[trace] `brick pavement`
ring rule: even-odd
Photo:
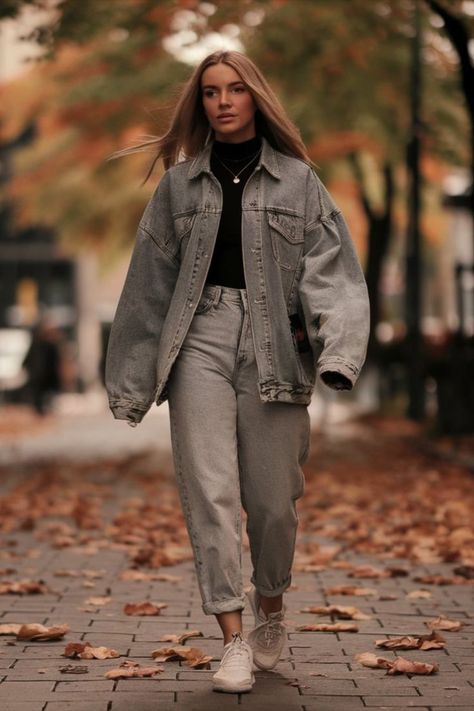
[[[474,708],[474,658],[472,616],[474,611],[472,586],[430,586],[432,599],[409,599],[405,594],[421,586],[409,576],[357,582],[377,589],[381,596],[395,594],[398,600],[382,600],[372,597],[325,596],[325,587],[353,582],[342,570],[328,569],[317,572],[294,572],[293,585],[285,597],[288,608],[288,641],[279,664],[272,672],[256,671],[256,683],[251,694],[218,694],[211,691],[211,676],[216,670],[222,649],[222,636],[213,616],[204,616],[191,560],[159,570],[182,577],[179,582],[124,582],[118,575],[129,566],[126,550],[101,548],[96,552],[77,546],[54,548],[35,537],[33,529],[2,534],[0,568],[15,566],[17,573],[1,579],[43,579],[52,591],[42,595],[0,595],[0,623],[38,622],[46,625],[66,623],[71,627],[63,641],[37,643],[16,641],[14,637],[0,637],[0,708],[4,711],[81,711],[162,710],[219,711],[234,708],[285,711],[355,711],[359,709],[438,711]],[[428,633],[423,621],[444,614],[469,623],[458,633],[443,633],[448,643],[445,650],[399,652],[405,658],[439,663],[439,674],[431,676],[387,676],[384,670],[367,669],[354,661],[354,653],[375,650],[374,641],[388,635]],[[151,665],[151,650],[166,644],[158,641],[160,635],[189,629],[200,629],[205,636],[186,641],[214,657],[209,670],[192,670],[182,662],[164,662],[164,673],[152,679],[107,680],[103,674],[127,659]],[[298,611],[306,605],[328,604],[355,605],[372,618],[359,622],[359,633],[297,632],[297,625],[324,620]],[[72,660],[61,657],[66,641],[88,641],[97,645],[111,646],[124,655],[117,660]],[[104,520],[110,520],[128,498],[144,496],[138,482],[125,476],[114,483],[113,495],[103,509]],[[126,617],[122,611],[125,602],[144,599],[168,603],[159,617]],[[53,572],[64,569],[103,571],[103,577],[94,580],[95,588],[86,588],[82,577],[56,577]],[[4,492],[19,479],[27,479],[31,474],[27,466],[4,472],[0,487]],[[418,565],[415,574],[432,573],[452,574],[452,565]],[[88,674],[62,674],[58,668],[69,663],[88,667]],[[351,563],[380,566],[380,560],[350,552]],[[101,607],[84,605],[87,597],[91,596],[111,595],[111,602]],[[243,551],[244,580],[247,585],[250,569],[248,550]],[[399,564],[415,573],[408,561],[391,559],[390,566]],[[244,630],[249,630],[252,616],[247,608],[244,613]],[[379,656],[394,658],[392,651],[380,650]],[[326,544],[330,541],[314,536],[314,540]],[[94,480],[92,468],[87,473]]]

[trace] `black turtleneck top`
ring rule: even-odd
[[[207,278],[207,283],[241,289],[246,288],[243,267],[241,235],[242,201],[243,190],[250,175],[259,161],[261,145],[261,139],[259,135],[251,139],[238,143],[228,143],[215,140],[211,151],[210,164],[211,170],[221,184],[223,196],[222,212],[215,246]],[[233,179],[237,173],[240,182],[234,184]]]

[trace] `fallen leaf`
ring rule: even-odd
[[[16,635],[20,629],[21,628],[21,624],[0,624],[0,635]]]
[[[164,667],[142,667],[137,663],[129,661],[124,661],[120,666],[120,667],[109,670],[104,676],[109,679],[132,678],[141,678],[154,676],[164,671]]]
[[[425,622],[429,629],[435,630],[450,631],[459,631],[464,625],[463,621],[457,620],[452,620],[442,615],[436,618],[426,621]]]
[[[125,604],[124,609],[124,613],[128,615],[143,616],[153,616],[162,614],[160,610],[169,606],[165,603],[159,603],[155,604],[150,602],[144,601],[146,602],[133,603],[129,603]]]
[[[420,649],[424,650],[435,649],[441,649],[445,647],[446,642],[436,631],[432,631],[430,635],[414,636],[405,636],[392,638],[385,640],[378,640],[374,643],[376,647],[390,649]]]
[[[376,595],[377,591],[373,588],[364,587],[360,587],[352,585],[343,585],[339,586],[335,586],[325,589],[326,595],[350,595],[361,596]]]
[[[90,669],[86,666],[72,665],[65,665],[67,666],[60,667],[59,670],[61,673],[76,674],[88,673]]]
[[[8,581],[4,581],[0,582],[0,594],[17,594],[21,595],[28,594],[40,594],[48,592],[50,591],[43,581],[38,581],[25,580],[16,582]]]
[[[391,667],[386,674],[393,675],[401,673],[422,675],[434,673],[438,672],[439,668],[438,664],[433,664],[408,660],[402,657],[398,657],[392,664]]]
[[[300,631],[320,631],[343,632],[358,632],[359,630],[358,626],[354,624],[350,623],[330,623],[326,624],[323,623],[319,624],[310,624],[299,626],[296,629]]]
[[[461,576],[469,580],[474,580],[474,565],[463,565],[456,567],[453,571],[456,575]]]
[[[17,634],[17,639],[21,640],[40,641],[48,641],[62,638],[69,630],[69,628],[66,624],[49,627],[39,624],[31,623],[33,624],[22,624]]]
[[[390,669],[392,662],[388,660],[378,656],[373,653],[369,652],[363,652],[355,655],[355,659],[359,662],[364,666],[371,668],[379,668]]]
[[[363,578],[381,578],[390,577],[390,573],[388,571],[377,569],[371,566],[359,566],[348,572],[348,577]]]
[[[434,574],[430,575],[414,576],[413,581],[420,582],[425,584],[442,585],[447,585],[466,584],[466,579],[461,576],[446,576]]]
[[[428,599],[432,597],[432,593],[428,590],[422,589],[417,589],[419,590],[414,590],[406,594],[406,597],[412,599]]]
[[[132,569],[129,569],[122,572],[119,576],[121,580],[142,582],[140,581],[159,581],[177,583],[182,579],[182,576],[178,576],[170,574],[156,573]]]
[[[199,648],[189,647],[191,648],[181,645],[177,645],[172,647],[165,647],[152,651],[151,655],[155,660],[162,661],[186,660],[187,665],[193,668],[210,668],[210,661],[214,658],[211,656],[207,656]]]
[[[165,634],[160,637],[158,641],[169,642],[175,642],[181,645],[186,639],[194,637],[202,637],[203,633],[198,630],[192,630],[190,631],[186,631],[179,635],[173,634]]]
[[[371,619],[370,616],[363,613],[356,607],[331,605],[327,606],[311,606],[301,609],[300,612],[307,612],[322,615],[330,615],[342,619],[353,619],[362,620]]]
[[[93,596],[85,600],[84,604],[87,604],[95,606],[102,606],[107,604],[111,602],[112,598],[109,596]]]
[[[366,652],[355,655],[355,659],[364,666],[371,668],[382,668],[387,670],[387,674],[392,675],[401,673],[412,674],[425,674],[436,673],[439,669],[438,665],[408,660],[398,656],[395,660],[390,660],[380,657],[372,653]]]
[[[70,658],[93,659],[103,659],[116,658],[121,656],[121,654],[115,650],[104,646],[94,647],[89,642],[81,643],[75,643],[71,642],[66,645],[63,655]]]

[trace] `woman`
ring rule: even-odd
[[[297,524],[296,501],[305,491],[301,466],[308,456],[310,427],[308,410],[317,370],[330,388],[351,390],[365,360],[369,328],[367,287],[344,218],[312,168],[301,138],[258,68],[241,52],[225,51],[211,54],[195,69],[180,98],[167,134],[120,153],[156,146],[156,159],[161,156],[166,170],[141,219],[131,262],[112,328],[107,354],[106,383],[113,415],[136,426],[153,403],[169,402],[172,444],[178,486],[192,546],[204,613],[215,615],[224,635],[224,653],[213,680],[214,690],[232,692],[250,691],[254,682],[253,665],[268,670],[276,665],[286,638],[283,594],[290,585]],[[253,571],[248,597],[255,619],[255,627],[244,638],[241,614],[246,602],[242,592],[240,519],[241,504],[246,512]]]

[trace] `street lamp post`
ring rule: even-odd
[[[421,260],[420,215],[420,159],[421,127],[420,111],[421,99],[421,14],[418,0],[413,0],[413,28],[411,70],[411,90],[410,94],[411,116],[410,136],[407,148],[407,169],[409,178],[408,199],[408,207],[409,219],[407,239],[406,268],[406,292],[405,313],[407,328],[407,338],[408,396],[409,394],[408,417],[420,421],[425,416],[425,398],[423,344],[421,329],[421,281],[422,277]]]

